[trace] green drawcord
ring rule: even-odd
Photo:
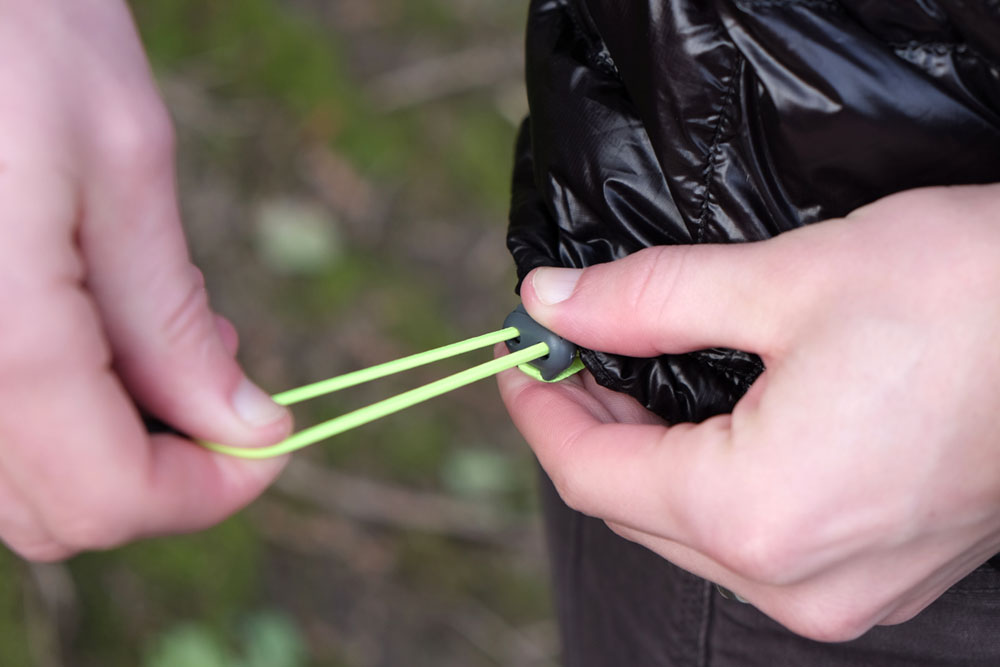
[[[546,356],[549,352],[548,344],[541,342],[524,349],[353,411],[305,429],[274,445],[260,448],[243,448],[202,441],[198,441],[202,446],[219,453],[247,459],[262,459],[280,456],[300,449],[456,389],[515,367],[521,366]],[[520,331],[515,327],[508,328],[435,349],[276,394],[272,397],[275,402],[287,406],[391,375],[517,338]]]

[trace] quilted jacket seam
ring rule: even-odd
[[[733,66],[728,75],[730,80],[720,106],[718,118],[715,125],[711,142],[709,147],[705,154],[706,164],[704,171],[703,182],[704,195],[699,208],[699,215],[696,224],[696,243],[703,243],[705,239],[705,224],[707,219],[712,190],[711,186],[717,169],[716,161],[722,138],[722,128],[732,108],[736,97],[735,93],[738,86],[739,79],[737,75],[743,65],[744,59],[742,55],[737,55]]]

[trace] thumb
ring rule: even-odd
[[[169,146],[150,156],[148,143],[142,157],[130,164],[129,176],[118,179],[96,179],[88,199],[79,239],[88,269],[87,286],[95,298],[114,357],[115,369],[135,401],[156,417],[193,437],[240,446],[260,446],[280,439],[291,428],[289,415],[246,377],[231,354],[236,336],[211,311],[201,273],[190,262],[179,216],[174,183],[172,153]]]
[[[583,347],[612,353],[643,357],[722,346],[766,355],[782,334],[780,325],[790,307],[778,288],[788,280],[788,263],[774,262],[773,240],[748,244],[655,247],[646,249],[617,261],[581,269],[541,267],[532,272],[523,283],[521,295],[527,311],[542,325]]]

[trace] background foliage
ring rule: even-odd
[[[524,0],[133,0],[132,7],[178,131],[180,194],[193,254],[204,272],[215,307],[233,320],[241,334],[241,359],[259,383],[276,391],[494,329],[516,302],[504,231],[514,130],[526,110],[520,69]],[[505,417],[492,383],[483,383],[302,452],[272,491],[231,521],[199,535],[155,540],[54,565],[29,565],[0,552],[0,654],[4,665],[132,667],[276,667],[402,665],[554,665],[555,642],[534,505],[535,464]],[[308,423],[439,376],[441,368],[374,385],[297,412],[299,423]],[[450,371],[480,358],[445,365]]]

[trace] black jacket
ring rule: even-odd
[[[520,276],[541,265],[581,267],[612,260],[651,245],[734,242],[763,239],[800,226],[843,215],[884,195],[921,186],[1000,182],[1000,0],[532,0],[527,39],[527,79],[531,115],[519,135],[508,241]],[[749,606],[721,599],[710,584],[679,570],[642,547],[618,538],[601,522],[568,510],[547,481],[542,488],[565,662],[570,667],[715,665],[719,667],[1000,665],[1000,556],[970,575],[913,620],[901,626],[876,628],[854,642],[827,646],[796,637]],[[758,358],[736,351],[718,349],[648,360],[584,351],[583,360],[601,384],[631,394],[669,421],[697,421],[731,409],[763,368]]]
[[[518,142],[508,243],[521,277],[536,266],[584,266],[612,260],[652,245],[738,242],[764,239],[799,226],[842,215],[883,196],[919,186],[1000,182],[1000,2],[993,0],[536,0],[531,3],[527,42],[527,77],[530,112]],[[631,394],[669,421],[698,421],[730,409],[762,369],[759,359],[736,351],[716,349],[643,361],[585,350],[583,360],[601,384]]]

